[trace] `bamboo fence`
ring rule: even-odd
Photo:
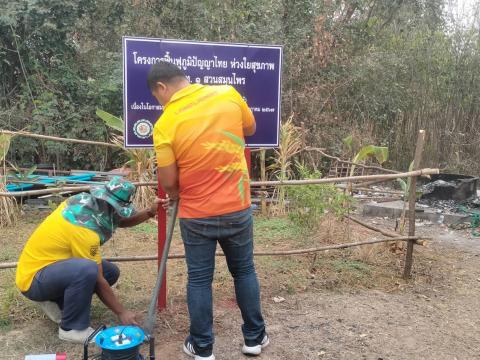
[[[344,243],[336,244],[325,246],[303,249],[299,249],[280,251],[260,251],[254,252],[254,256],[288,256],[309,254],[324,251],[338,249],[342,249],[359,246],[369,245],[388,242],[401,241],[415,241],[421,239],[429,239],[423,237],[397,236],[397,237],[378,239],[374,239],[360,242]],[[113,262],[128,262],[149,261],[158,260],[158,256],[126,256],[122,257],[106,257],[105,260]],[[0,263],[0,270],[3,269],[16,268],[17,264],[16,262],[6,262],[4,263]],[[168,259],[181,259],[185,258],[185,254],[173,254],[168,256]],[[218,257],[223,257],[225,256],[221,251],[214,254]]]
[[[263,190],[267,186],[306,185],[341,183],[359,183],[356,187],[362,187],[377,183],[388,181],[400,178],[412,178],[409,194],[409,236],[398,236],[389,231],[376,228],[353,218],[351,220],[390,237],[386,239],[378,239],[361,242],[339,244],[315,248],[284,251],[256,252],[255,256],[279,256],[305,254],[334,249],[338,249],[392,241],[407,241],[407,250],[405,259],[404,278],[410,278],[413,261],[413,246],[420,239],[415,234],[415,205],[416,195],[415,190],[417,176],[426,176],[439,173],[439,169],[424,168],[420,169],[426,133],[421,129],[418,134],[414,159],[414,171],[401,172],[374,166],[369,166],[348,161],[326,154],[322,149],[305,147],[305,150],[318,152],[326,157],[353,165],[374,169],[388,174],[367,175],[317,179],[268,181],[251,181],[251,186],[260,186]],[[23,131],[16,131],[0,130],[0,134],[23,136],[46,140],[122,148],[120,145],[95,141],[64,138],[30,133]],[[37,190],[13,192],[0,192],[0,197],[21,197],[35,195],[42,195],[75,191],[88,191],[92,186],[62,186],[62,187]],[[110,261],[131,261],[154,260],[158,257],[129,257],[125,258],[111,258]],[[135,186],[157,186],[157,182],[136,182]],[[0,269],[15,267],[16,263],[0,263]],[[170,255],[171,259],[184,257],[184,255]],[[216,256],[223,256],[220,252]]]
[[[353,182],[369,180],[388,181],[399,178],[404,178],[430,175],[439,173],[439,169],[424,168],[425,169],[393,174],[366,175],[360,176],[355,176],[335,178],[308,179],[300,180],[259,181],[251,181],[251,187],[272,186],[308,185],[323,184],[328,184],[344,182]],[[35,190],[11,192],[0,192],[0,196],[6,196],[25,197],[33,195],[41,195],[64,192],[71,191],[88,191],[92,186],[63,186],[63,187]],[[133,185],[140,186],[157,186],[157,182],[137,182]]]

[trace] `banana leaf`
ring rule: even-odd
[[[122,133],[124,132],[124,123],[122,119],[107,112],[100,109],[96,109],[96,115],[100,117],[105,123],[109,127]]]

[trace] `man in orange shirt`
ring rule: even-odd
[[[161,62],[152,66],[148,76],[148,85],[153,95],[164,108],[162,115],[155,125],[153,136],[160,182],[170,199],[179,199],[179,215],[182,238],[184,243],[188,273],[187,298],[190,320],[190,333],[183,345],[184,352],[198,360],[205,359],[214,360],[213,347],[212,285],[217,241],[224,252],[229,270],[233,276],[237,301],[244,322],[242,329],[245,342],[241,352],[248,355],[259,355],[269,341],[261,311],[259,285],[253,261],[253,223],[250,198],[249,176],[244,151],[244,136],[255,134],[256,126],[252,112],[239,93],[232,86],[207,86],[189,83],[182,71],[174,65],[167,62]]]

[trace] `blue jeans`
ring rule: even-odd
[[[202,348],[212,346],[214,342],[214,337],[212,329],[213,322],[212,307],[212,286],[215,264],[215,255],[217,240],[220,245],[226,257],[228,268],[234,280],[236,299],[243,318],[242,332],[245,339],[256,340],[266,328],[261,312],[259,284],[256,273],[253,258],[253,221],[251,209],[248,209],[224,215],[197,219],[180,219],[181,234],[184,243],[188,273],[187,300],[190,319],[190,334],[195,344]]]
[[[77,258],[73,258],[56,262],[38,271],[35,276],[29,289],[22,294],[34,301],[53,301],[57,303],[62,311],[62,315],[61,328],[67,329],[84,330],[90,325],[90,312],[92,297],[95,291],[95,287],[98,273],[98,265],[92,260]],[[104,260],[102,262],[103,276],[111,286],[118,280],[120,272],[117,266]]]

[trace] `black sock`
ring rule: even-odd
[[[60,328],[65,331],[69,331],[73,329],[70,328],[67,328],[61,325],[60,324]]]

